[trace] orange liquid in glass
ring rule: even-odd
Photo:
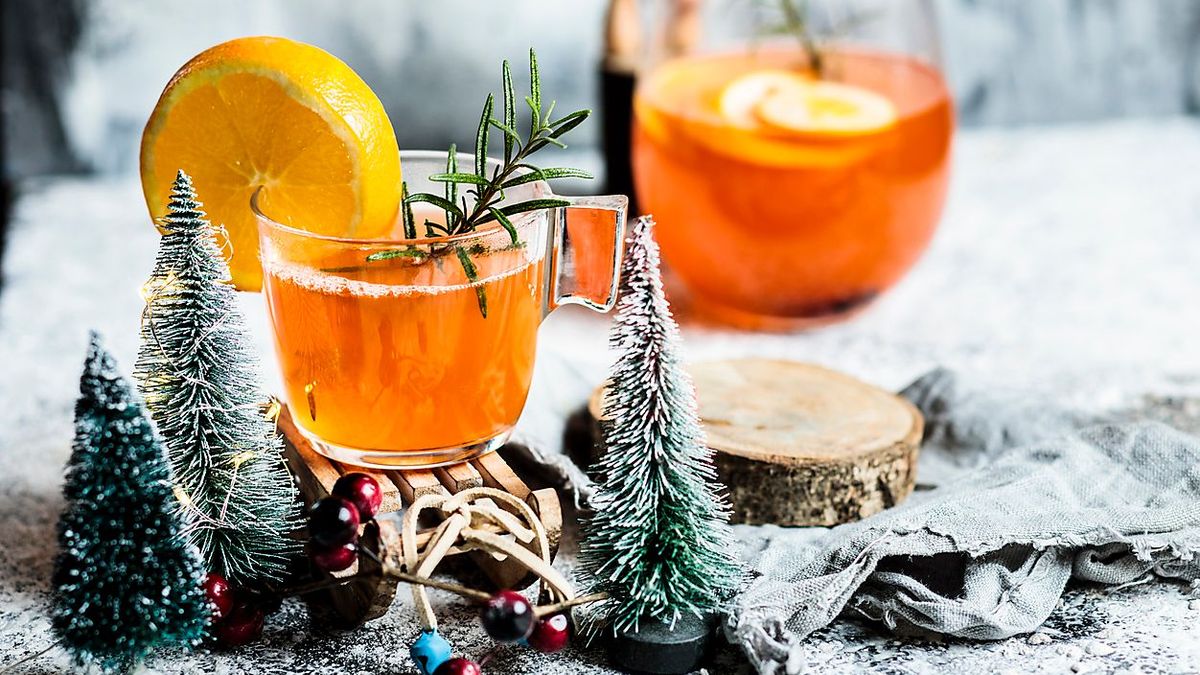
[[[952,104],[942,77],[932,67],[906,56],[864,51],[840,51],[829,54],[827,79],[868,89],[889,99],[896,108],[897,123],[878,131],[850,137],[739,127],[722,118],[717,104],[723,87],[740,76],[761,69],[794,69],[804,60],[796,50],[780,50],[690,58],[665,64],[641,84],[635,103],[634,171],[641,208],[657,218],[656,234],[668,265],[689,288],[698,306],[728,321],[750,327],[793,327],[827,322],[861,307],[897,281],[914,263],[932,237],[945,197],[953,122]]]
[[[454,254],[415,265],[401,258],[363,266],[363,253],[348,250],[311,264],[273,263],[266,268],[265,286],[287,398],[295,422],[328,443],[382,452],[444,448],[486,440],[508,430],[516,421],[524,405],[532,376],[537,330],[541,317],[541,261],[529,262],[523,249],[472,254],[481,284],[471,285]],[[482,317],[476,290],[482,284],[489,311]]]

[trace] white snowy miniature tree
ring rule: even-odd
[[[652,237],[653,220],[645,216],[631,225],[622,272],[621,292],[609,343],[618,356],[611,372],[601,423],[603,454],[594,469],[599,485],[592,503],[595,513],[585,520],[580,559],[591,592],[605,591],[610,597],[595,610],[598,619],[616,633],[636,630],[640,621],[654,619],[672,624],[685,612],[702,616],[716,610],[735,591],[744,576],[728,521],[728,509],[699,422],[694,387],[680,364],[680,335],[663,291],[658,245]]]
[[[290,535],[299,525],[297,490],[282,457],[282,442],[272,418],[263,414],[267,398],[259,383],[259,363],[248,341],[227,264],[187,174],[180,170],[175,181],[153,272],[144,289],[147,298],[135,375],[147,407],[162,436],[175,481],[175,493],[190,520],[186,533],[203,555],[211,570],[241,585],[279,579],[301,547]]]

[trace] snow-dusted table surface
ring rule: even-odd
[[[933,246],[910,276],[866,313],[847,324],[799,335],[754,335],[685,323],[689,358],[753,354],[808,360],[841,369],[888,388],[898,388],[934,365],[947,365],[978,381],[1047,392],[1072,405],[1168,419],[1182,427],[1200,431],[1200,121],[1179,119],[960,133],[949,207]],[[103,331],[127,370],[133,361],[141,302],[137,290],[150,269],[156,240],[136,182],[59,179],[27,183],[15,208],[0,303],[0,666],[51,643],[46,611],[63,464],[69,453],[72,409],[88,327]],[[814,671],[923,673],[1040,672],[1200,672],[1200,602],[1178,585],[1153,583],[1122,589],[1074,588],[1041,632],[994,643],[912,641],[893,637],[867,624],[842,621],[812,637],[806,661]],[[403,593],[389,616],[350,634],[310,628],[303,606],[290,603],[270,621],[263,641],[238,651],[164,655],[148,664],[153,672],[413,672],[406,649],[418,628]],[[549,318],[543,329],[534,388],[522,427],[527,438],[556,444],[565,418],[604,375],[606,319],[567,309]],[[505,650],[487,667],[490,673],[608,673],[601,654],[572,651],[550,658],[524,650]],[[440,596],[445,634],[458,649],[478,658],[485,647],[472,612],[452,597]],[[53,650],[18,672],[62,672],[68,661]],[[261,298],[244,296],[259,341],[264,340]],[[743,671],[737,653],[726,649],[712,670],[722,673]],[[569,570],[574,542],[568,539],[558,564]]]

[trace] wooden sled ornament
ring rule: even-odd
[[[360,536],[360,548],[380,553],[389,560],[411,559],[402,542],[399,518],[386,514],[399,514],[419,501],[425,512],[430,504],[450,503],[452,494],[469,496],[482,487],[497,489],[516,498],[511,500],[528,506],[527,510],[499,499],[490,503],[511,514],[510,528],[497,525],[495,519],[474,524],[475,531],[500,537],[514,538],[513,532],[544,532],[544,536],[516,536],[515,541],[532,555],[552,561],[558,550],[562,527],[562,513],[557,493],[551,487],[532,491],[495,451],[466,463],[432,469],[410,470],[378,470],[340,464],[317,453],[309,439],[299,432],[286,406],[281,407],[277,423],[285,438],[285,457],[297,478],[304,503],[309,504],[329,495],[335,482],[345,473],[362,472],[376,479],[384,494],[377,518],[366,526]],[[358,575],[356,579],[313,595],[323,607],[332,608],[336,623],[352,627],[386,614],[397,591],[397,581],[384,574],[380,558],[360,553],[358,562],[347,570],[330,575],[340,578]],[[463,545],[453,545],[443,554],[447,557],[467,556],[497,588],[522,589],[540,578],[515,556],[498,555]],[[435,523],[417,531],[414,540],[421,550],[436,537],[442,525]]]

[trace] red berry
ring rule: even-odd
[[[532,632],[527,639],[529,645],[540,652],[547,653],[557,652],[565,647],[569,641],[570,631],[570,623],[566,614],[553,614],[536,622]]]
[[[378,511],[382,502],[382,491],[377,481],[368,474],[357,472],[347,474],[338,479],[333,487],[332,494],[352,502],[357,508],[360,520],[364,522],[374,518]]]
[[[533,628],[535,619],[533,609],[529,602],[519,593],[509,590],[504,590],[496,593],[490,598],[481,611],[481,621],[486,632],[494,639],[500,642],[515,642],[527,637]]]
[[[310,558],[316,567],[327,572],[336,572],[344,570],[352,566],[357,559],[358,547],[356,542],[352,541],[343,545],[332,547],[326,547],[315,544],[310,544],[309,551]]]
[[[228,615],[234,607],[235,598],[233,589],[224,577],[215,573],[209,573],[206,577],[202,586],[207,598],[213,609],[212,617],[214,621],[221,621]]]
[[[227,618],[217,625],[217,638],[222,645],[229,647],[238,647],[249,643],[257,639],[261,634],[265,617],[263,611],[257,607],[240,603]]]
[[[473,661],[463,658],[453,658],[445,662],[435,670],[434,675],[482,675],[481,667]]]
[[[333,547],[348,543],[355,539],[360,522],[358,511],[354,504],[341,497],[331,496],[319,500],[311,509],[308,525],[308,530],[312,540],[321,546]]]

